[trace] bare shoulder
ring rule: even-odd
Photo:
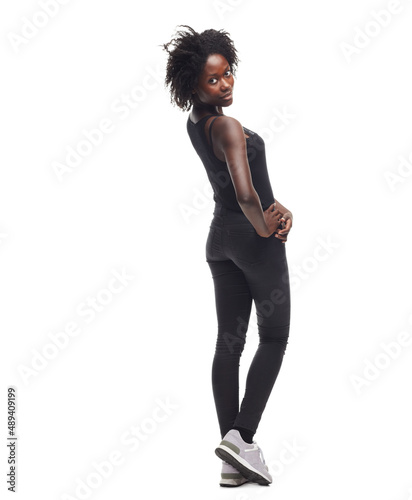
[[[220,115],[219,118],[214,121],[214,125],[212,129],[212,133],[213,137],[219,141],[223,145],[233,144],[235,143],[244,142],[245,140],[243,128],[240,122],[236,119],[232,117],[224,115]]]

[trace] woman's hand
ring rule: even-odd
[[[263,213],[266,225],[268,229],[268,233],[264,235],[259,236],[267,237],[271,236],[275,232],[281,227],[281,218],[286,214],[277,209],[273,210],[275,206],[274,202],[273,204],[268,207]]]
[[[284,244],[287,240],[287,237],[292,226],[293,221],[293,217],[292,212],[288,211],[283,214],[283,216],[280,220],[282,221],[282,226],[281,228],[276,230],[276,232],[275,237],[279,238]]]

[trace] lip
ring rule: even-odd
[[[232,96],[232,91],[229,92],[229,93],[222,97],[220,98],[224,100],[229,100]]]

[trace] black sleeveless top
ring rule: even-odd
[[[193,146],[203,163],[214,192],[213,198],[215,202],[235,211],[242,212],[236,198],[236,194],[226,162],[217,158],[213,151],[211,132],[213,123],[219,115],[209,114],[200,119],[197,123],[192,122],[188,117],[187,126],[187,131]],[[243,129],[249,137],[246,140],[248,161],[250,168],[253,185],[261,201],[262,210],[265,210],[275,201],[270,182],[266,163],[265,144],[263,139],[256,133],[244,127]],[[205,133],[205,121],[212,116],[216,117],[210,122],[209,129],[210,146]]]

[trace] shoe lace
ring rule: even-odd
[[[255,443],[258,448],[260,457],[261,460],[267,471],[268,470],[269,470],[267,465],[266,464],[263,454],[263,453],[260,447]]]

